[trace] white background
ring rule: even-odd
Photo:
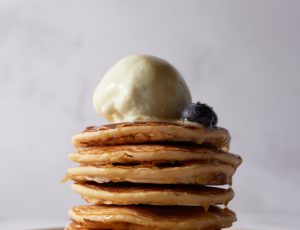
[[[61,184],[60,180],[72,164],[66,157],[73,150],[69,139],[86,126],[105,124],[104,119],[98,116],[92,107],[92,92],[109,67],[123,56],[138,53],[152,54],[167,60],[175,66],[185,78],[195,101],[201,100],[213,106],[219,117],[219,125],[228,128],[232,135],[232,152],[240,154],[245,159],[234,178],[235,200],[228,206],[238,213],[240,225],[247,223],[274,224],[280,229],[297,226],[296,218],[300,216],[300,172],[299,122],[300,112],[299,104],[300,76],[300,1],[268,1],[264,0],[246,1],[157,1],[128,0],[124,1],[21,1],[1,0],[0,5],[0,135],[0,223],[39,221],[43,223],[49,221],[65,224],[68,220],[67,211],[71,206],[81,204],[81,198],[70,190],[70,183]]]

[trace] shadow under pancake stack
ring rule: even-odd
[[[199,123],[183,122],[139,122],[110,124],[99,127],[89,127],[84,131],[74,136],[72,142],[77,151],[69,155],[70,160],[79,163],[78,167],[68,169],[67,177],[75,182],[72,186],[73,190],[81,195],[90,205],[73,207],[69,213],[72,221],[65,229],[160,229],[218,229],[230,227],[236,219],[235,213],[227,208],[227,204],[233,198],[234,194],[231,188],[232,177],[236,169],[241,163],[241,158],[236,155],[229,153],[230,135],[226,129],[218,127],[205,127]]]

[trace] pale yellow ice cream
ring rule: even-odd
[[[175,120],[179,119],[181,109],[185,105],[191,102],[191,95],[187,86],[184,80],[178,71],[171,65],[167,62],[154,56],[144,55],[132,55],[124,58],[111,67],[100,82],[94,92],[93,99],[93,103],[95,110],[106,118],[110,122],[114,123],[121,122],[144,121],[162,121]]]

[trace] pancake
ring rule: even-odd
[[[211,129],[196,123],[188,122],[178,122],[174,123],[166,122],[134,122],[132,123],[122,123],[106,125],[98,127],[88,127],[82,132],[76,135],[72,138],[72,142],[75,148],[84,148],[109,145],[130,144],[144,143],[161,142],[172,142],[176,141],[185,142],[192,142],[200,145],[213,146],[214,148],[221,149],[228,152],[230,141],[230,137],[229,133],[226,129],[218,127]]]
[[[210,148],[206,148],[201,146],[195,145],[185,145],[149,144],[145,145],[139,144],[141,145],[127,145],[107,146],[97,147],[79,150],[75,153],[69,154],[69,159],[76,162],[86,164],[103,164],[135,162],[162,162],[196,160],[203,160],[216,161],[226,163],[236,167],[241,164],[241,158],[236,155],[227,153],[220,150]]]
[[[100,183],[111,182],[127,182],[142,183],[165,184],[191,184],[214,185],[218,185],[231,184],[231,178],[235,171],[235,167],[227,164],[220,164],[213,162],[208,163],[188,162],[181,162],[174,165],[169,163],[156,165],[156,166],[144,164],[132,165],[106,165],[102,166],[84,165],[73,168],[69,168],[65,179],[71,179],[77,181],[92,181]]]
[[[74,229],[150,229],[176,229],[180,230],[193,229],[204,230],[225,228],[226,227],[230,227],[236,219],[235,213],[227,209],[222,209],[212,205],[206,213],[202,207],[158,206],[100,206],[78,206],[71,209],[69,213],[73,221],[74,222],[65,229],[69,230]]]
[[[95,204],[104,204],[111,205],[109,204],[124,205],[138,204],[159,205],[173,205],[209,207],[211,205],[222,204],[226,204],[233,198],[234,194],[232,189],[225,189],[201,186],[193,185],[164,185],[142,184],[115,183],[101,184],[88,182],[86,183],[76,183],[72,185],[73,190],[78,193],[88,202]]]

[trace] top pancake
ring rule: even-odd
[[[211,129],[196,123],[186,122],[178,122],[174,123],[166,122],[135,122],[131,123],[122,123],[106,125],[98,127],[88,127],[82,132],[76,135],[72,138],[72,142],[75,148],[86,148],[98,146],[132,144],[144,143],[165,142],[192,142],[201,145],[210,146],[227,152],[229,150],[230,138],[230,134],[226,129],[218,127]]]

